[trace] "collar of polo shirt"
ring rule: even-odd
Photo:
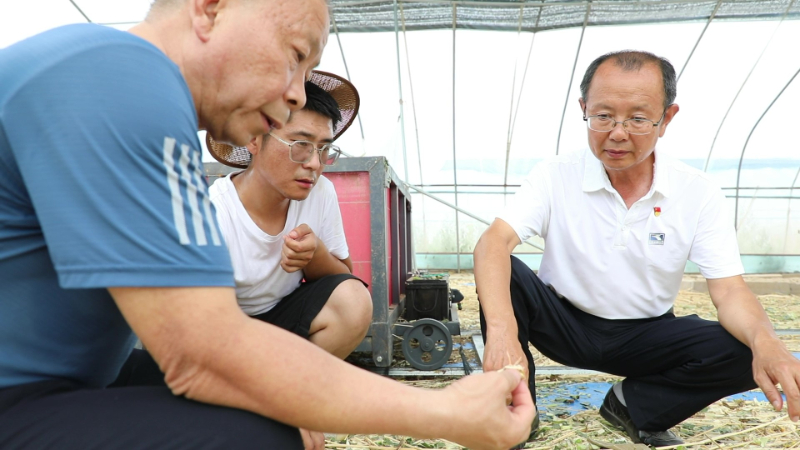
[[[585,169],[582,184],[582,188],[584,192],[593,192],[601,189],[605,189],[610,192],[616,192],[611,183],[602,162],[595,157],[590,152],[585,159]],[[651,196],[653,192],[658,192],[665,197],[669,197],[669,179],[666,173],[666,164],[659,164],[658,162],[660,157],[658,151],[654,150],[655,159],[654,168],[655,176],[653,185],[648,193],[645,197]]]

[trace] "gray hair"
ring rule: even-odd
[[[610,59],[615,65],[625,71],[630,71],[639,70],[645,63],[652,63],[657,65],[661,70],[664,92],[664,107],[665,109],[674,103],[677,93],[677,82],[675,69],[672,65],[666,58],[660,57],[648,52],[642,51],[625,50],[608,53],[599,57],[592,62],[587,69],[580,85],[581,95],[585,102],[588,101],[588,93],[591,82],[597,70],[601,64]]]
[[[156,16],[163,11],[175,8],[184,4],[187,0],[153,0],[151,4],[145,20],[150,19]]]

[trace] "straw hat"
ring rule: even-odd
[[[313,71],[309,80],[330,94],[337,103],[341,114],[341,119],[335,127],[333,138],[334,142],[353,122],[359,109],[360,99],[356,88],[347,80],[337,75],[320,71]],[[206,143],[209,151],[214,158],[225,165],[238,168],[247,168],[251,161],[251,155],[246,147],[237,147],[217,142],[207,132],[206,137]]]

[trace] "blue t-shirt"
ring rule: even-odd
[[[0,51],[0,387],[51,379],[72,379],[94,387],[105,386],[114,379],[136,340],[105,287],[233,286],[232,263],[218,230],[203,174],[194,102],[178,67],[153,45],[131,34],[95,25],[70,25],[40,34]]]

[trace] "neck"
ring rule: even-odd
[[[188,42],[184,39],[187,35],[182,33],[191,25],[186,23],[185,14],[171,13],[167,13],[155,19],[149,19],[136,25],[127,31],[149,42],[160,50],[177,65],[192,94],[193,100],[197,108],[199,97],[200,87],[190,72],[191,68],[187,66],[184,56],[186,47],[183,43]]]
[[[278,235],[284,228],[288,211],[290,200],[277,191],[274,187],[258,176],[255,170],[246,170],[234,176],[232,180],[241,201],[249,215],[262,230],[272,235]]]
[[[607,175],[611,184],[624,200],[628,208],[649,192],[654,180],[654,172],[655,154],[653,151],[646,159],[631,167],[621,170],[610,170],[606,168]]]

